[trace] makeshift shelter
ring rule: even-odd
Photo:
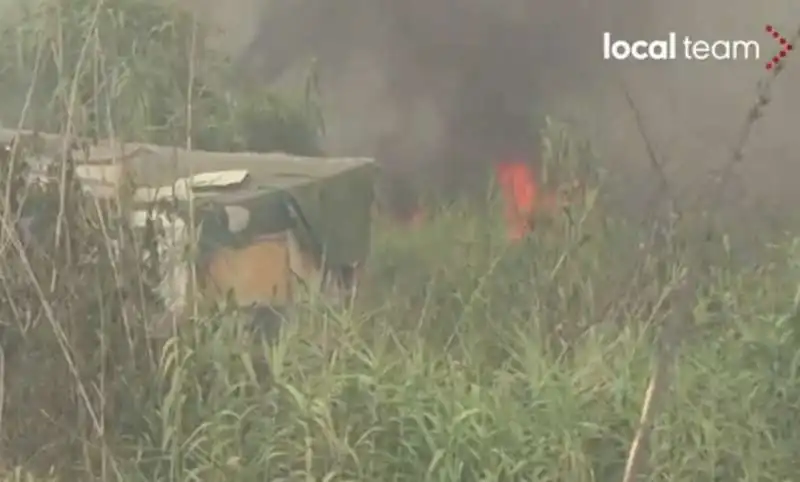
[[[127,197],[132,208],[131,223],[143,229],[150,223],[157,225],[159,259],[162,265],[159,292],[171,312],[179,312],[186,307],[192,270],[196,273],[197,286],[204,299],[233,301],[238,307],[290,304],[304,288],[341,300],[353,296],[358,270],[369,254],[375,169],[374,160],[366,158],[318,158],[298,157],[280,153],[227,153],[196,151],[144,144],[118,145],[103,143],[71,151],[76,175],[87,192],[98,198]],[[196,253],[192,259],[186,260],[186,252]]]

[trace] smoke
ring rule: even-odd
[[[390,171],[402,176],[417,174],[432,177],[454,189],[475,183],[487,170],[488,164],[512,152],[529,152],[535,149],[537,115],[545,112],[548,101],[586,87],[596,70],[602,32],[610,27],[610,13],[603,3],[575,0],[339,0],[274,1],[265,11],[255,38],[240,57],[243,66],[259,81],[276,81],[314,57],[319,64],[329,124],[329,150],[338,154],[374,154]],[[640,9],[641,2],[620,0],[618,9]]]
[[[787,0],[758,4],[744,0],[672,1],[630,0],[270,0],[257,17],[252,40],[237,52],[243,70],[260,83],[293,79],[315,58],[320,72],[329,132],[329,148],[333,153],[374,155],[396,178],[422,177],[453,189],[481,182],[491,163],[514,151],[535,151],[536,125],[546,113],[572,121],[599,149],[622,205],[638,206],[657,186],[640,132],[622,93],[623,86],[636,101],[648,135],[677,194],[686,198],[707,174],[728,161],[748,109],[755,100],[757,80],[765,74],[764,61],[694,62],[679,61],[624,63],[602,60],[602,32],[628,40],[664,38],[670,32],[708,40],[731,39],[759,41],[766,57],[776,46],[762,31],[766,22],[790,33],[800,22],[800,4]],[[788,68],[778,78],[767,114],[754,131],[736,178],[741,179],[742,198],[753,205],[765,202],[780,206],[796,201],[795,179],[800,172],[800,137],[795,134],[800,97],[797,93],[798,68],[790,55]],[[232,0],[221,7],[229,13],[237,8]]]

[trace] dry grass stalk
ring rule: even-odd
[[[647,449],[653,430],[654,423],[662,407],[665,396],[671,384],[671,369],[675,360],[677,348],[679,342],[678,337],[681,331],[678,327],[684,324],[685,320],[673,312],[665,322],[649,383],[647,388],[642,406],[638,429],[630,446],[622,482],[635,482],[644,471],[648,453]]]
[[[682,332],[695,330],[681,330],[677,328],[686,322],[682,319],[676,319],[674,312],[665,326],[659,349],[656,354],[650,380],[642,406],[639,426],[630,447],[622,482],[634,482],[644,470],[648,443],[652,433],[653,425],[670,385],[670,367],[674,361]],[[759,83],[757,87],[757,98],[750,108],[731,152],[730,159],[716,175],[712,176],[713,184],[710,189],[701,191],[710,195],[712,203],[720,200],[736,168],[744,159],[744,151],[755,124],[764,114],[764,110],[771,100],[771,85],[785,67],[785,63],[780,63],[777,68],[770,72],[770,76]],[[626,99],[634,114],[637,126],[645,144],[649,161],[659,180],[658,197],[669,196],[671,214],[677,219],[681,219],[682,215],[672,195],[662,164],[657,158],[644,126],[640,113],[626,89]],[[800,26],[789,43],[796,44],[800,39]],[[692,313],[687,313],[684,319],[689,320]],[[660,204],[664,199],[655,199]],[[684,303],[680,308],[687,308]]]

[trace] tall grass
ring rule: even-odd
[[[306,154],[319,154],[319,137],[322,127],[315,105],[313,75],[307,86],[287,95],[279,95],[260,86],[247,88],[239,83],[227,59],[203,47],[204,30],[190,14],[177,8],[173,3],[144,0],[80,0],[73,2],[42,0],[20,3],[18,17],[5,24],[0,35],[0,83],[3,87],[0,114],[7,127],[22,122],[26,127],[47,132],[64,131],[67,114],[78,133],[103,138],[109,136],[161,143],[184,143],[188,128],[197,140],[195,148],[219,150],[278,150]],[[193,125],[187,121],[186,104],[191,104],[192,116],[204,121]]]
[[[677,312],[689,317],[678,336],[682,342],[669,389],[664,392],[646,460],[646,481],[790,481],[800,472],[795,450],[800,446],[798,324],[800,252],[792,241],[773,248],[775,261],[751,268],[724,262],[703,266],[703,277],[692,278],[697,262],[671,233],[655,244],[638,228],[610,218],[599,202],[603,178],[591,168],[591,153],[562,126],[552,121],[543,134],[549,183],[569,187],[576,176],[584,185],[567,193],[569,205],[522,244],[507,243],[491,195],[484,211],[466,203],[437,211],[425,224],[413,229],[378,220],[374,250],[356,306],[346,312],[313,299],[300,303],[277,340],[267,342],[252,329],[245,314],[202,315],[165,342],[148,339],[143,326],[150,316],[146,277],[130,233],[113,216],[86,209],[67,212],[75,242],[69,257],[45,236],[41,246],[23,245],[11,226],[15,213],[4,210],[0,297],[2,402],[0,424],[0,454],[5,480],[234,481],[620,481],[664,323]],[[194,27],[181,27],[180,14],[144,0],[110,1],[95,3],[39,4],[16,29],[3,31],[18,40],[0,45],[4,79],[25,102],[8,107],[12,126],[24,111],[31,126],[62,131],[69,111],[78,131],[157,141],[180,139],[191,124],[198,142],[222,149],[254,148],[241,127],[259,124],[247,115],[228,116],[227,105],[244,105],[265,119],[250,139],[269,131],[276,141],[260,149],[318,150],[319,122],[307,98],[297,104],[270,93],[275,109],[258,110],[243,91],[229,92],[205,50],[197,48],[201,77],[214,86],[210,115],[200,115],[204,89],[191,81],[185,62]],[[194,123],[185,119],[188,84],[200,91]],[[132,254],[108,249],[112,237]],[[208,132],[219,117],[226,130]]]

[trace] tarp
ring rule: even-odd
[[[96,193],[112,194],[125,179],[139,188],[139,192],[157,191],[171,197],[182,180],[205,173],[222,171],[225,176],[232,175],[230,171],[242,171],[246,174],[227,186],[204,186],[195,178],[190,202],[185,194],[178,204],[187,220],[193,220],[201,230],[200,241],[202,251],[213,250],[215,246],[246,246],[256,237],[292,229],[304,249],[311,249],[331,266],[351,265],[363,261],[369,253],[371,208],[374,198],[375,162],[369,158],[323,158],[301,157],[280,153],[226,153],[198,151],[135,143],[120,145],[101,143],[81,150],[71,151],[79,176]],[[62,146],[57,136],[44,134],[39,135],[49,155]],[[230,216],[237,211],[245,214],[245,226],[232,231]],[[0,141],[11,141],[16,135],[16,131],[0,130]]]
[[[229,186],[199,186],[197,177],[193,180],[192,199],[194,221],[202,228],[201,246],[208,249],[221,245],[245,246],[256,236],[272,234],[290,229],[294,230],[304,248],[313,250],[332,266],[350,265],[364,260],[369,250],[371,228],[370,221],[374,192],[375,163],[369,158],[320,158],[298,157],[280,153],[269,154],[249,153],[217,153],[141,145],[125,148],[130,154],[122,161],[128,178],[139,188],[157,188],[169,192],[177,181],[206,173],[238,171],[246,173],[242,182],[234,182]],[[232,233],[230,215],[238,208],[248,218],[245,226]],[[93,163],[103,162],[113,152],[103,148],[90,149],[88,160]],[[188,209],[189,201],[183,201],[183,209]]]

